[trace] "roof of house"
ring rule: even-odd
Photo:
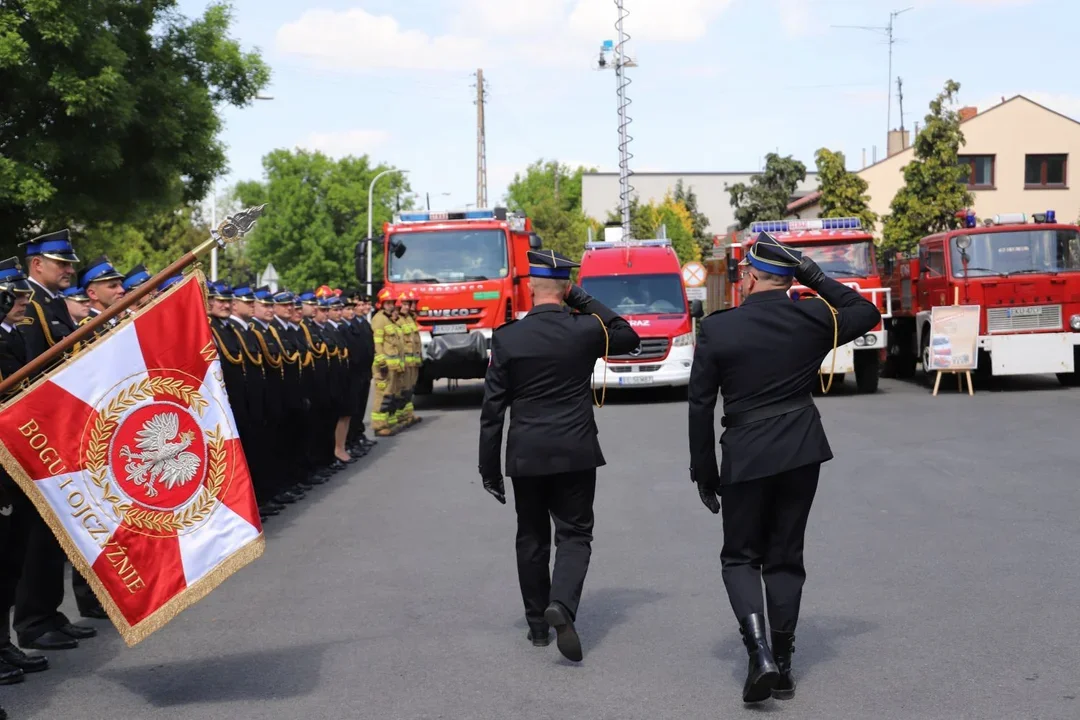
[[[794,201],[787,205],[786,210],[788,212],[795,212],[804,208],[813,206],[819,202],[821,197],[821,191],[814,191]]]

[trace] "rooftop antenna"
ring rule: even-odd
[[[903,99],[902,84],[902,78],[897,76],[898,100],[900,119],[900,124],[901,138],[903,139],[904,135],[903,134],[905,129],[904,124]]]
[[[896,41],[894,35],[894,21],[897,16],[914,9],[912,6],[901,10],[897,10],[890,13],[888,25],[884,26],[867,26],[833,25],[832,28],[855,29],[884,33],[887,39],[888,49],[888,62],[889,76],[887,84],[887,133],[892,130],[891,121],[891,100],[892,96],[891,89],[893,81],[892,64],[893,45]]]
[[[600,51],[597,70],[614,69],[616,75],[617,87],[619,127],[620,209],[623,239],[631,239],[630,200],[633,189],[629,182],[630,175],[629,162],[632,155],[628,150],[628,142],[633,139],[627,134],[627,126],[631,121],[626,111],[630,101],[626,95],[626,89],[630,83],[625,73],[625,68],[637,67],[636,62],[625,55],[625,46],[630,37],[623,29],[623,21],[630,13],[623,7],[623,0],[614,0],[618,13],[618,18],[615,25],[618,37],[618,43],[608,40],[603,41]]]

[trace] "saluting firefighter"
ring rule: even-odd
[[[537,647],[550,644],[550,626],[556,629],[558,650],[568,659],[580,662],[583,650],[574,625],[591,555],[597,468],[606,464],[597,437],[591,383],[595,362],[604,356],[626,354],[639,345],[639,337],[627,321],[571,283],[571,268],[579,266],[555,251],[529,251],[532,308],[524,318],[504,324],[494,331],[480,420],[479,469],[484,488],[503,504],[506,500],[500,459],[505,411],[511,409],[506,456],[506,474],[512,478],[517,525],[516,547],[518,576],[529,630],[527,638]],[[552,519],[555,526],[556,557],[553,571],[549,571]]]
[[[771,697],[791,699],[796,688],[791,672],[794,638],[806,574],[803,559],[805,529],[818,484],[820,466],[833,456],[811,394],[827,353],[869,332],[881,320],[878,308],[859,293],[826,276],[811,259],[762,232],[741,264],[739,288],[743,301],[739,307],[712,313],[702,321],[689,382],[689,436],[691,476],[705,505],[714,513],[722,512],[724,541],[721,553],[722,578],[750,660],[742,700],[751,704]],[[722,463],[718,469],[715,449],[714,412],[718,391],[723,393]],[[788,295],[794,279],[819,295],[796,302]],[[766,633],[766,610],[771,633],[771,648]]]

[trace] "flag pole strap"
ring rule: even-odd
[[[211,230],[211,237],[142,284],[88,322],[80,327],[5,379],[0,384],[0,398],[48,365],[79,343],[93,335],[96,330],[137,303],[167,279],[179,273],[197,261],[199,255],[216,246],[223,247],[249,232],[265,208],[265,203],[236,213],[227,217],[218,227]]]

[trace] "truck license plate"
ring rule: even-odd
[[[432,330],[432,335],[459,334],[467,333],[467,325],[463,323],[459,324],[451,324],[434,326]]]
[[[632,375],[625,377],[619,377],[619,385],[645,385],[652,384],[653,380],[653,377],[648,375]]]

